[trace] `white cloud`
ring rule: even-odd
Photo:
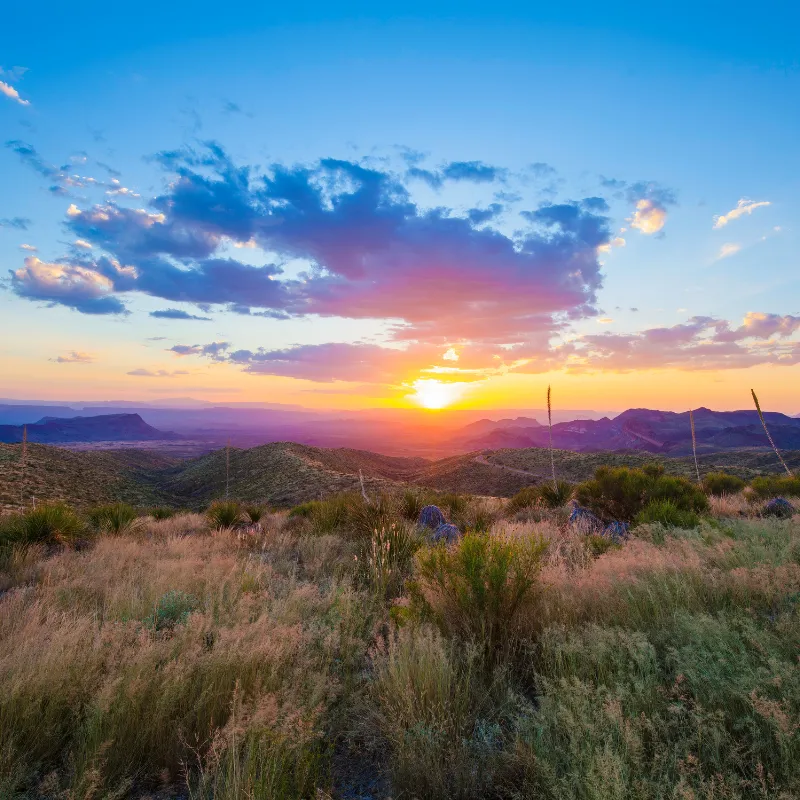
[[[59,356],[55,359],[50,359],[58,363],[91,363],[95,360],[93,355],[84,352],[72,350],[65,355]]]
[[[608,243],[603,245],[601,245],[597,248],[598,252],[609,253],[611,252],[612,248],[626,247],[626,241],[622,236],[618,236]]]
[[[21,105],[26,106],[30,105],[30,101],[23,99],[15,88],[6,82],[0,81],[0,94],[2,94]]]
[[[31,252],[36,252],[38,248],[32,245],[25,243],[20,245],[20,249]]]
[[[650,200],[645,198],[638,201],[636,205],[636,210],[633,216],[630,220],[631,227],[636,229],[645,234],[650,235],[658,232],[663,228],[666,221],[667,213],[665,209],[656,205]]]
[[[736,207],[725,214],[714,216],[714,228],[718,229],[723,227],[731,221],[736,219],[746,214],[750,215],[757,208],[771,205],[771,201],[752,201],[743,197],[738,202]]]
[[[75,247],[78,247],[84,249],[90,250],[94,247],[91,243],[83,239],[78,239],[73,243]]]
[[[725,258],[733,255],[737,253],[742,249],[742,245],[738,243],[726,243],[721,246],[717,259],[717,260]]]

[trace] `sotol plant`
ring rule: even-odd
[[[549,446],[551,465],[552,476],[554,488],[557,492],[558,488],[555,471],[552,431],[551,397],[551,386],[548,384],[547,395],[547,409],[548,417],[549,439]]]

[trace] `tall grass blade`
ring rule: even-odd
[[[793,478],[793,474],[785,462],[770,434],[755,391],[751,388],[751,393],[760,419],[768,440],[780,462],[789,476]]]

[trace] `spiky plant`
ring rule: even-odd
[[[237,522],[241,521],[242,515],[242,510],[240,505],[237,501],[231,500],[218,500],[211,504],[207,512],[208,518],[214,528],[219,529],[225,529],[232,528]]]
[[[754,389],[751,389],[751,393],[760,419],[768,440],[780,462],[789,476],[792,477],[793,475],[780,453],[768,429],[763,412],[760,407],[760,404]]]
[[[117,535],[129,532],[136,528],[139,521],[136,509],[125,503],[119,502],[111,504],[99,506],[91,510],[88,515],[93,527],[97,532],[106,534]]]
[[[266,512],[266,510],[263,506],[257,505],[249,505],[244,508],[244,513],[248,521],[253,525],[258,524]]]
[[[554,490],[558,492],[558,485],[555,472],[554,456],[552,432],[551,394],[551,386],[548,384],[547,395],[547,406],[549,435],[549,447],[551,464],[551,468]]]
[[[690,416],[690,422],[692,442],[693,453],[695,468],[696,468],[697,482],[701,483],[698,460],[697,458],[696,435],[693,412],[690,408],[689,414]]]

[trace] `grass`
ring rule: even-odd
[[[368,505],[357,490],[283,512],[263,512],[259,531],[244,536],[200,514],[180,513],[97,536],[78,548],[85,529],[28,522],[29,538],[6,537],[0,551],[0,797],[152,797],[231,798],[388,797],[485,798],[792,798],[800,794],[800,518],[761,519],[759,505],[741,493],[716,495],[700,518],[656,495],[623,546],[580,534],[561,508],[523,506],[510,518],[500,502],[459,494],[434,496],[450,518],[474,519],[486,512],[486,532],[469,531],[455,546],[428,546],[411,513],[433,495],[371,492]],[[56,514],[85,526],[82,516],[63,506]],[[667,477],[648,469],[649,486]]]

